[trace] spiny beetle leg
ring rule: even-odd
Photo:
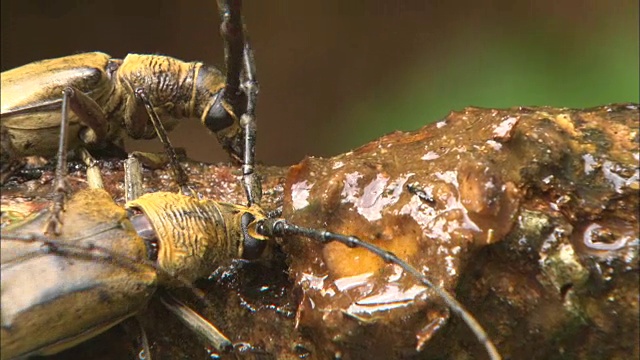
[[[261,185],[254,168],[255,162],[256,124],[255,109],[259,87],[256,76],[255,62],[254,57],[241,15],[242,7],[242,0],[217,0],[222,21],[220,29],[225,45],[225,55],[226,81],[224,94],[225,100],[231,106],[235,116],[240,115],[240,125],[243,134],[242,155],[242,182],[247,196],[248,206],[261,203]]]
[[[189,187],[188,178],[184,169],[179,162],[176,152],[169,139],[166,131],[158,115],[154,109],[153,105],[150,101],[148,95],[144,89],[138,87],[135,91],[137,97],[142,101],[151,120],[157,135],[164,147],[165,151],[168,156],[171,167],[174,173],[174,177],[180,188],[183,193],[194,194],[194,191]]]
[[[60,235],[62,228],[62,224],[61,215],[64,209],[64,205],[69,187],[67,180],[68,169],[67,164],[67,150],[69,127],[69,122],[70,98],[74,95],[74,90],[68,87],[63,90],[63,96],[61,118],[61,126],[57,158],[57,164],[54,183],[52,191],[52,195],[53,203],[49,220],[46,223],[44,230],[45,234],[53,234]]]

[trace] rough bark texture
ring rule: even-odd
[[[638,104],[620,104],[589,109],[515,108],[502,110],[470,108],[453,113],[440,122],[412,132],[396,132],[335,158],[308,158],[289,168],[259,167],[264,189],[263,206],[269,210],[282,207],[284,217],[295,224],[351,234],[391,251],[424,272],[430,280],[453,293],[480,322],[505,358],[614,359],[639,358],[638,256],[639,157]],[[279,239],[265,260],[223,267],[196,285],[206,293],[208,305],[191,299],[193,306],[239,344],[236,356],[250,358],[426,358],[483,359],[487,354],[462,321],[450,312],[432,290],[419,286],[414,278],[364,251],[332,243],[324,246],[307,239]],[[157,357],[168,359],[197,359],[209,356],[201,343],[153,301],[141,318]],[[244,198],[235,167],[187,162],[188,172],[196,189],[207,198],[243,204]],[[18,179],[2,189],[3,224],[42,207],[41,199],[49,189],[53,173],[45,170],[37,180]],[[120,327],[54,358],[133,358],[137,350],[131,332]],[[104,162],[103,171],[107,187],[118,203],[123,201],[121,162]],[[168,170],[145,171],[145,191],[174,189]],[[82,168],[77,168],[69,178],[73,189],[84,188]]]

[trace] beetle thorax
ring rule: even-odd
[[[160,117],[166,130],[170,131],[175,127],[180,119],[193,117],[194,99],[194,77],[200,64],[184,62],[168,56],[129,54],[124,59],[118,68],[114,71],[113,78],[116,85],[116,91],[113,95],[107,110],[107,115],[112,118],[121,118],[131,136],[147,138],[154,136],[154,132],[143,107],[136,97],[135,93],[136,89],[143,89]],[[139,124],[141,123],[148,125],[142,134],[130,131],[131,124]]]

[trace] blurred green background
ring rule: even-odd
[[[245,18],[255,51],[261,90],[258,108],[259,132],[257,158],[264,163],[276,165],[294,164],[307,155],[328,156],[344,152],[394,130],[412,130],[468,106],[499,107],[544,105],[581,108],[616,102],[639,102],[639,69],[638,0],[552,1],[431,1],[333,0],[315,1],[281,0],[277,1],[245,1]],[[4,70],[36,60],[98,49],[119,58],[130,52],[167,54],[184,60],[199,60],[222,66],[222,46],[217,30],[219,24],[214,0],[156,1],[88,1],[2,0],[1,65]],[[172,134],[175,143],[186,148],[192,158],[209,161],[228,161],[219,146],[196,121],[189,121]],[[157,141],[129,143],[130,148],[159,151]]]

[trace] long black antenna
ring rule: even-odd
[[[452,311],[462,318],[475,335],[480,343],[485,347],[490,359],[495,360],[500,360],[501,356],[483,328],[470,312],[448,292],[432,282],[422,273],[393,253],[385,250],[372,244],[365,242],[354,236],[349,236],[330,232],[325,230],[321,230],[303,227],[292,224],[285,219],[278,218],[274,219],[266,219],[258,226],[257,230],[261,235],[271,237],[300,236],[315,240],[325,244],[333,241],[337,241],[352,248],[357,247],[363,248],[380,257],[387,263],[392,263],[397,265],[420,281],[424,285],[432,289],[442,298]]]
[[[256,75],[256,70],[254,57],[242,16],[242,0],[217,0],[221,19],[220,32],[224,41],[225,49],[225,56],[226,78],[223,96],[227,103],[231,105],[235,116],[239,116],[239,124],[242,129],[243,136],[242,143],[243,152],[242,157],[242,181],[247,197],[248,207],[261,202],[261,187],[260,180],[254,172],[256,135],[256,124],[255,109],[259,87]],[[246,103],[239,103],[243,99],[242,92],[246,95]]]

